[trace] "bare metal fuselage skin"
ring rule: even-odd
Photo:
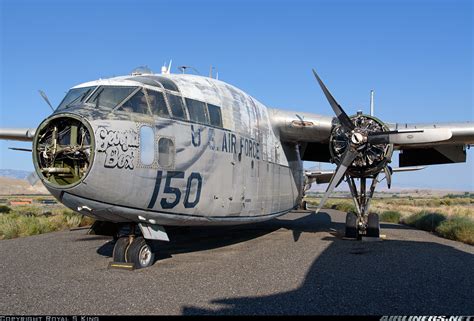
[[[267,108],[257,101],[237,88],[217,80],[189,75],[167,75],[178,87],[183,98],[191,98],[221,107],[222,117],[222,128],[183,120],[127,113],[123,111],[105,111],[85,105],[55,113],[52,117],[76,115],[90,126],[94,143],[91,163],[87,173],[80,182],[70,187],[58,188],[43,180],[49,191],[65,205],[73,210],[100,220],[116,222],[136,222],[165,225],[211,225],[248,223],[266,220],[286,213],[296,207],[302,198],[304,182],[302,163],[296,144],[283,145],[272,127]],[[118,78],[87,83],[79,86],[102,85],[132,85],[149,88],[144,84]],[[168,138],[168,144],[163,147],[158,143],[161,138]]]

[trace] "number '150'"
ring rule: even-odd
[[[165,174],[160,170],[157,174],[154,190],[150,201],[147,207],[150,209],[154,207],[157,200],[162,180],[165,178],[165,185],[163,190],[163,194],[170,194],[175,196],[173,197],[164,197],[160,199],[160,204],[163,209],[172,209],[180,202],[182,194],[181,189],[171,186],[173,180],[184,179],[185,173],[181,171],[169,171]],[[202,185],[202,178],[200,173],[192,172],[188,178],[183,204],[185,208],[194,208],[199,203]],[[194,199],[190,199],[191,187],[194,180],[197,185],[196,191]]]

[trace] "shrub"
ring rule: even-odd
[[[474,245],[474,221],[466,217],[454,216],[444,221],[436,228],[436,232],[441,236],[450,239],[463,242],[469,244]]]
[[[0,206],[0,213],[9,213],[11,212],[11,208],[9,206],[1,205]]]
[[[343,202],[345,203],[340,203],[335,205],[335,206],[331,208],[333,208],[340,211],[347,212],[356,212],[356,209],[354,204],[347,203]]]
[[[411,215],[403,219],[403,223],[416,227],[416,228],[428,231],[434,231],[442,222],[446,220],[446,216],[442,214],[438,213],[433,213],[422,211]]]
[[[384,211],[380,216],[380,221],[386,222],[399,223],[401,216],[400,212],[396,211]]]
[[[63,212],[55,215],[44,216],[30,215],[23,215],[23,213],[14,212],[0,216],[0,239],[9,239],[21,236],[25,236],[34,235],[76,227],[91,225],[95,221],[91,218],[85,217],[68,210],[64,210]]]
[[[17,237],[19,234],[19,228],[17,223],[17,219],[11,215],[7,215],[9,216],[0,217],[0,239],[8,239]]]

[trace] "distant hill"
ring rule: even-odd
[[[10,178],[26,180],[27,176],[32,172],[30,171],[21,170],[7,169],[0,169],[0,177],[6,177]]]
[[[39,180],[34,186],[31,186],[26,177],[32,172],[23,170],[4,169],[0,169],[0,195],[25,194],[50,194]]]
[[[33,187],[27,180],[23,179],[18,179],[6,177],[0,177],[0,195],[26,194],[50,194],[39,180]]]

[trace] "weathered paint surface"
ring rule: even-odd
[[[82,213],[102,219],[114,221],[144,221],[163,225],[230,224],[260,221],[284,214],[297,205],[303,188],[303,175],[302,164],[295,144],[283,145],[272,127],[266,107],[237,88],[217,80],[189,75],[168,75],[178,87],[183,97],[206,102],[221,107],[223,128],[219,128],[175,119],[153,117],[122,112],[107,112],[84,106],[66,111],[82,115],[89,120],[94,132],[96,151],[92,165],[85,179],[77,186],[61,191],[48,187],[65,205],[75,210],[84,209]],[[83,84],[83,87],[97,84],[148,86],[120,78]],[[159,142],[163,137],[171,141],[170,156],[160,153]],[[154,134],[153,142],[147,141],[140,135],[151,130]],[[147,164],[143,164],[140,155],[147,151]],[[150,147],[154,156],[150,159]],[[163,154],[166,158],[166,162],[161,160]]]

